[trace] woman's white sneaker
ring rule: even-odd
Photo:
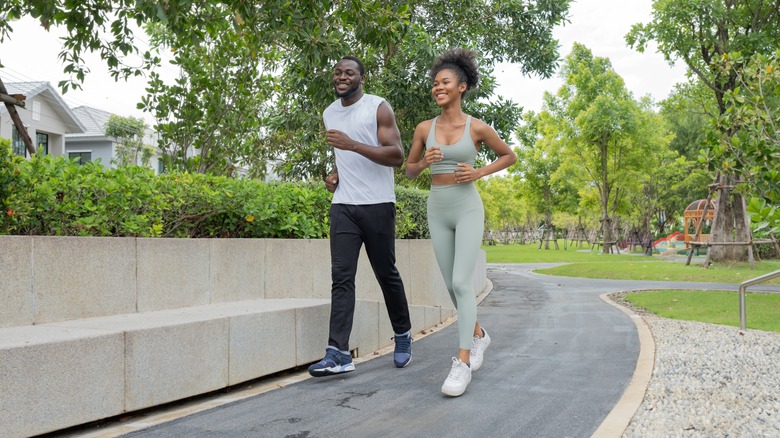
[[[453,357],[451,370],[441,389],[442,393],[446,395],[455,397],[463,394],[471,380],[471,369],[468,364],[464,363],[458,359]]]
[[[482,365],[484,356],[484,352],[491,343],[491,339],[486,330],[482,327],[483,336],[481,337],[474,336],[472,344],[472,348],[470,351],[470,362],[472,371],[479,369]]]

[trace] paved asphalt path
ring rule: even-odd
[[[390,354],[358,364],[355,371],[341,376],[308,379],[259,395],[126,435],[132,437],[423,437],[590,437],[620,398],[634,372],[640,347],[636,327],[627,315],[598,298],[602,293],[628,289],[677,287],[683,285],[666,282],[646,282],[555,277],[535,274],[529,270],[553,265],[489,265],[488,276],[493,283],[493,290],[478,308],[479,319],[493,338],[482,368],[474,372],[472,381],[463,397],[450,398],[441,394],[440,387],[448,373],[457,344],[456,323],[413,343],[413,360],[407,368],[395,369]],[[685,287],[735,289],[734,285],[686,283]]]

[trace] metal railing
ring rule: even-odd
[[[779,270],[748,280],[747,280],[740,284],[739,291],[739,303],[740,325],[740,331],[743,332],[746,330],[746,309],[745,296],[747,287],[767,281],[775,278],[780,277],[780,270]]]

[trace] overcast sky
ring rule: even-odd
[[[666,99],[676,83],[685,81],[685,66],[681,61],[670,67],[661,54],[655,53],[654,49],[641,53],[627,46],[625,36],[634,24],[649,22],[652,9],[653,0],[574,0],[569,9],[570,23],[555,29],[554,34],[560,43],[559,53],[562,59],[571,53],[574,42],[583,44],[591,50],[595,56],[610,59],[614,69],[624,80],[627,88],[637,99],[648,94],[656,101]],[[495,68],[499,87],[496,94],[511,98],[526,109],[537,111],[541,108],[544,91],[555,93],[564,83],[558,76],[545,80],[534,77],[524,77],[511,65],[500,65]]]
[[[569,54],[574,42],[583,43],[597,56],[609,58],[616,72],[623,77],[627,87],[637,98],[648,94],[657,101],[666,98],[675,84],[684,80],[685,70],[681,63],[671,68],[660,54],[650,52],[640,53],[626,46],[624,37],[634,23],[649,21],[652,0],[575,0],[570,9],[570,23],[555,29],[555,35],[560,43],[560,54],[562,58]],[[58,59],[60,44],[56,31],[46,32],[33,20],[28,18],[12,23],[14,30],[10,39],[0,44],[0,62],[5,66],[0,71],[0,77],[7,82],[30,81],[49,81],[56,88],[59,81],[67,78]],[[135,108],[144,92],[145,80],[141,77],[118,83],[111,78],[97,55],[89,55],[84,59],[92,71],[83,83],[83,91],[70,91],[62,96],[71,107],[86,105],[124,116],[144,117],[151,124],[151,118]],[[563,83],[557,76],[546,80],[522,76],[518,68],[510,64],[501,64],[495,68],[499,85],[497,95],[513,100],[528,110],[539,111],[544,91],[555,92]],[[169,78],[175,77],[176,69],[167,66],[161,73]]]

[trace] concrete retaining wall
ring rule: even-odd
[[[239,239],[170,239],[0,236],[0,437],[20,437],[44,433],[204,393],[316,361],[322,356],[327,337],[330,302],[329,240]],[[430,240],[398,240],[396,244],[397,265],[405,283],[415,333],[441,323],[455,314],[437,267]],[[363,252],[356,280],[358,300],[351,344],[357,355],[366,355],[391,344],[392,333],[379,287]],[[484,252],[475,272],[475,295],[487,286]]]

